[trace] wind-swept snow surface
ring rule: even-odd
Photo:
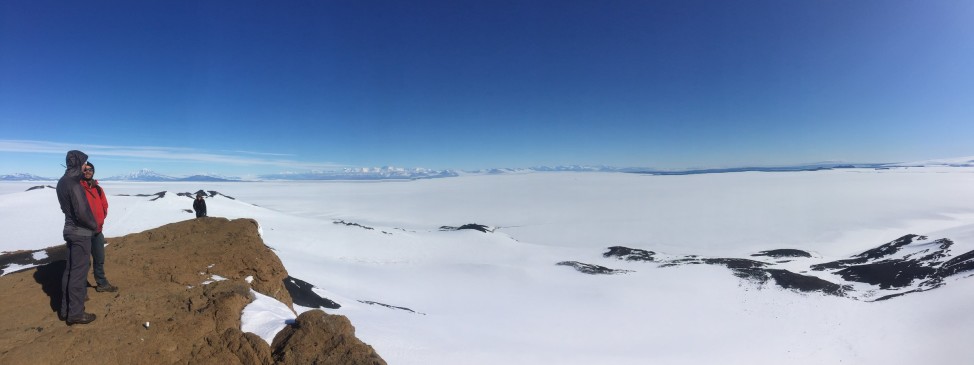
[[[349,316],[359,336],[391,364],[702,364],[883,364],[964,363],[972,354],[967,343],[974,320],[968,306],[974,301],[974,271],[947,276],[936,289],[922,286],[926,276],[888,293],[923,287],[930,289],[872,302],[887,293],[882,283],[871,284],[862,268],[841,273],[857,257],[880,247],[897,247],[867,261],[922,259],[915,265],[940,266],[974,249],[974,169],[963,166],[765,173],[757,172],[675,176],[575,172],[480,175],[402,182],[103,183],[111,201],[105,235],[113,237],[191,218],[192,199],[179,193],[208,191],[208,213],[213,216],[256,218],[265,242],[276,251],[292,277],[300,280],[306,293],[339,304],[327,312]],[[37,183],[0,182],[0,228],[9,233],[0,250],[34,250],[59,243],[62,218],[52,189],[25,190]],[[844,285],[855,295],[839,296],[822,291],[802,292],[740,274],[728,263],[717,258],[765,262],[768,267]],[[262,300],[243,316],[245,324],[267,338],[288,312]],[[629,256],[607,255],[611,247],[625,247],[629,254],[658,260],[628,260]],[[942,239],[951,241],[945,254]]]

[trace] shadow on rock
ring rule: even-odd
[[[64,270],[66,266],[66,260],[59,260],[48,264],[37,267],[33,276],[35,281],[40,284],[43,291],[50,299],[50,307],[53,312],[58,312],[60,308],[62,293],[61,282]]]
[[[49,248],[48,256],[61,259],[0,277],[0,334],[0,364],[282,364],[384,364],[373,349],[356,338],[350,322],[344,316],[326,316],[319,310],[319,317],[301,316],[296,320],[300,330],[288,332],[290,341],[283,341],[273,348],[258,335],[241,332],[241,312],[256,298],[255,291],[293,309],[292,299],[284,285],[288,274],[280,260],[264,243],[259,234],[257,221],[247,219],[211,218],[176,222],[146,231],[108,239],[106,262],[112,282],[121,289],[114,293],[99,293],[91,289],[85,310],[97,315],[97,320],[83,326],[67,326],[50,312],[59,309],[61,298],[61,278],[66,262]],[[51,351],[70,347],[72,351]],[[49,308],[43,307],[44,300],[49,300]]]
[[[320,308],[339,309],[341,305],[329,299],[322,297],[313,291],[315,287],[311,284],[302,280],[289,276],[284,279],[284,287],[289,292],[294,304],[300,305],[305,307],[314,308]]]

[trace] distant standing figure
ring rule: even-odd
[[[207,217],[207,210],[205,201],[202,193],[198,193],[195,200],[193,204],[193,208],[196,213],[196,218]]]
[[[97,225],[97,229],[92,237],[91,244],[92,269],[96,282],[96,292],[116,292],[118,288],[110,284],[106,277],[104,269],[105,257],[105,239],[103,233],[103,227],[108,211],[108,206],[107,197],[97,180],[93,179],[95,167],[89,162],[84,165],[83,172],[84,179],[80,182],[85,189],[88,202]]]
[[[92,236],[98,227],[86,197],[85,189],[81,184],[83,173],[82,168],[86,162],[88,156],[81,151],[73,150],[66,153],[66,169],[64,174],[57,183],[56,192],[61,209],[65,217],[64,227],[62,232],[68,251],[65,268],[62,278],[62,296],[59,315],[68,325],[90,323],[96,319],[96,315],[85,312],[85,299],[87,295],[87,276],[90,264],[90,253]]]

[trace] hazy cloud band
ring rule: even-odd
[[[345,167],[345,165],[327,162],[322,163],[314,162],[306,162],[273,157],[278,156],[294,156],[285,154],[237,151],[232,151],[236,154],[215,153],[194,148],[174,147],[140,146],[111,146],[105,145],[71,144],[57,142],[25,140],[0,140],[0,151],[4,152],[61,154],[74,149],[80,150],[92,157],[122,157],[138,159],[238,165],[254,165],[273,166],[289,169],[298,169],[321,170]]]

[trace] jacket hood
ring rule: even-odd
[[[67,152],[65,163],[66,167],[65,176],[71,176],[76,175],[81,176],[80,167],[87,161],[88,157],[85,153],[77,150],[72,150]]]

